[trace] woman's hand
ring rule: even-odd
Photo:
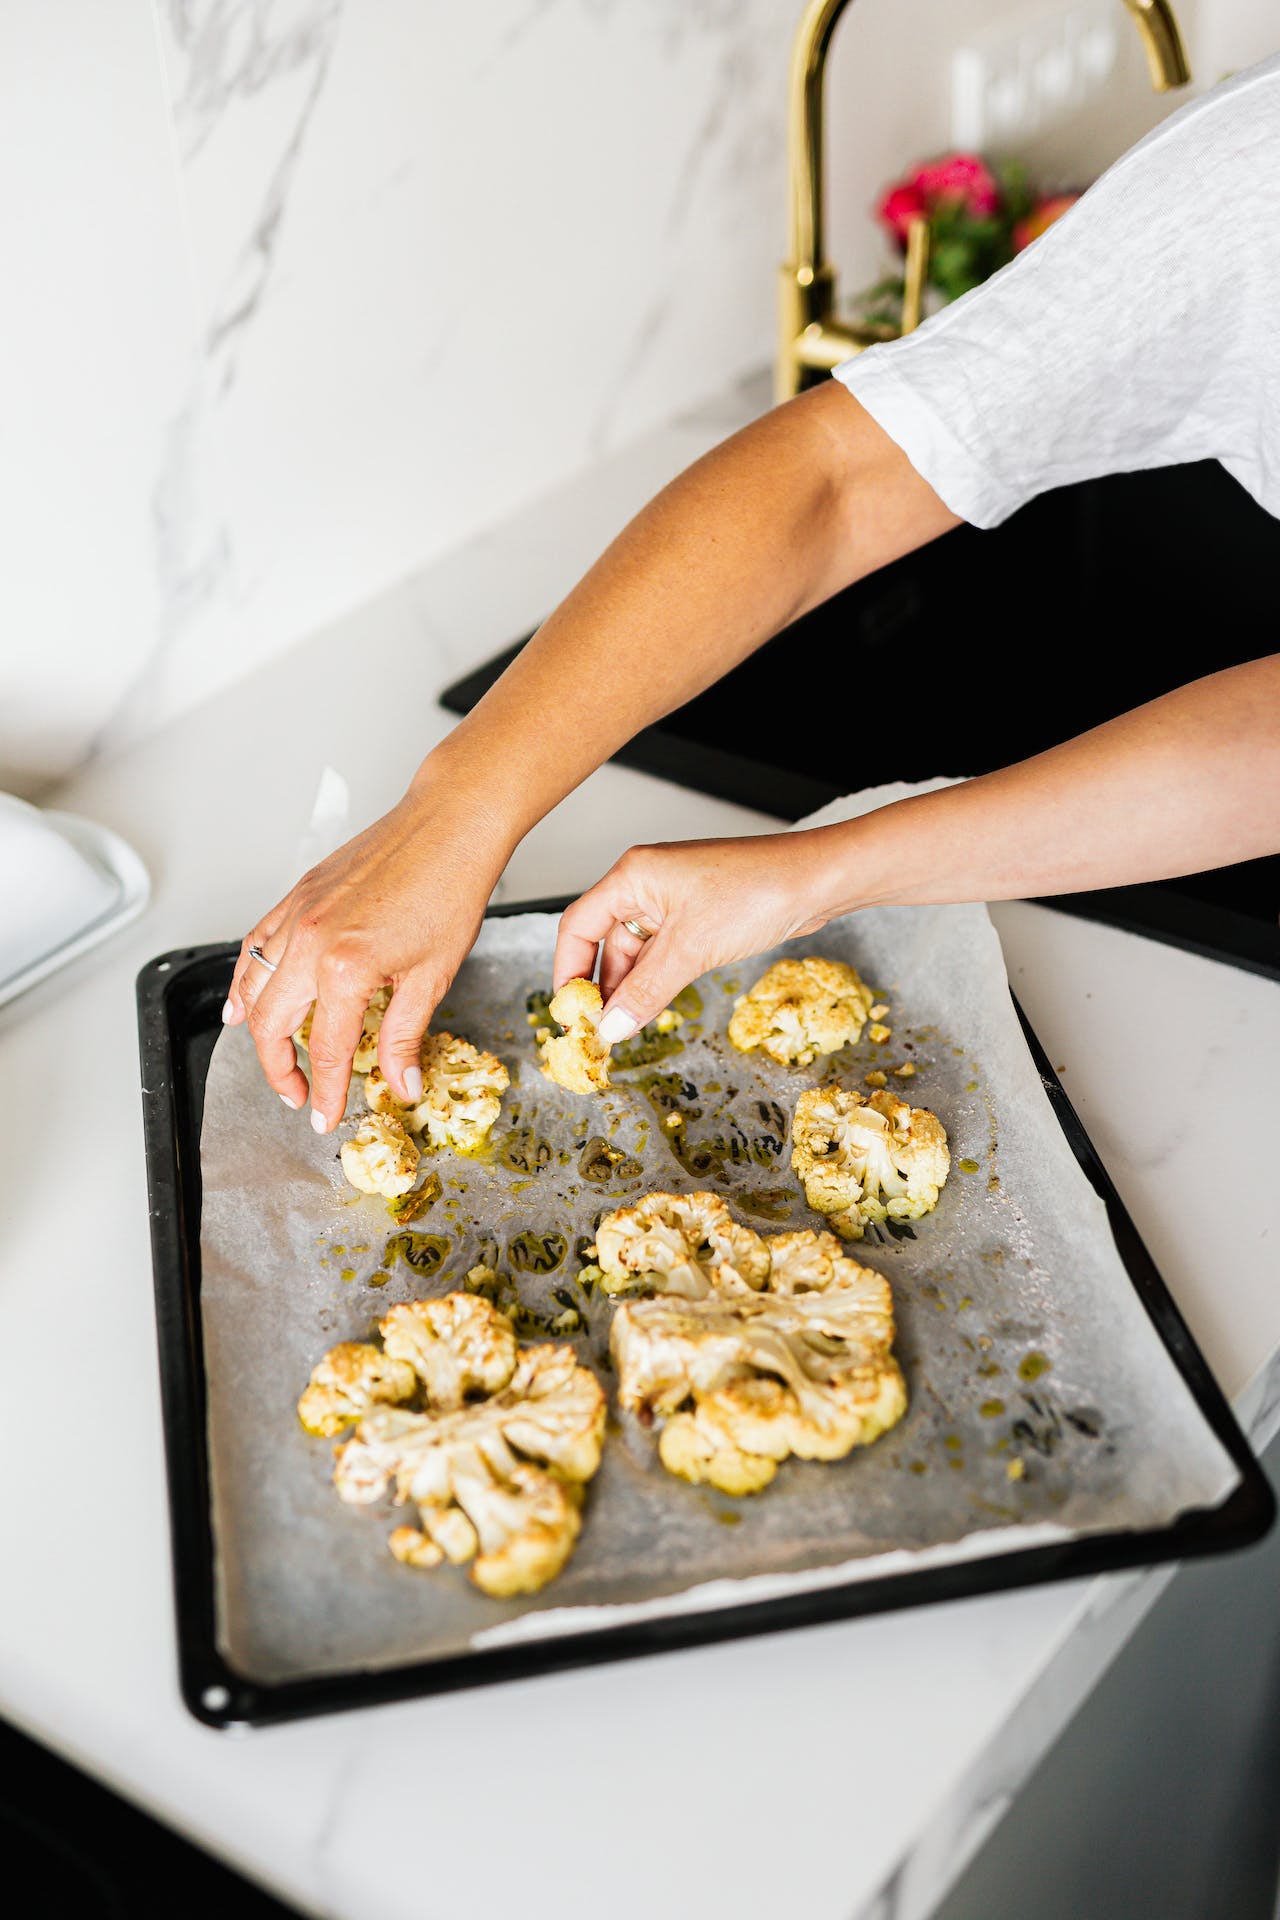
[[[291,1037],[315,1002],[309,1044],[313,1128],[327,1133],[342,1117],[365,1010],[374,991],[388,983],[395,989],[379,1034],[378,1063],[397,1098],[412,1103],[421,1098],[420,1039],[476,936],[490,895],[511,851],[510,839],[470,798],[464,806],[434,783],[414,787],[393,810],[302,877],[285,898],[258,921],[242,945],[222,1019],[232,1025],[246,1019],[265,1074],[286,1105],[302,1107],[309,1091]],[[248,954],[256,944],[277,967],[272,973]]]
[[[562,916],[555,958],[554,983],[557,990],[570,978],[591,975],[600,948],[600,985],[605,1007],[599,1034],[607,1045],[617,1044],[656,1016],[684,986],[712,967],[735,963],[819,927],[843,908],[836,895],[824,856],[825,836],[820,832],[795,832],[737,839],[699,841],[631,848],[597,884],[573,903]],[[643,926],[652,937],[642,939],[624,926],[627,919]]]

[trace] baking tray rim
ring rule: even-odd
[[[1217,1507],[1189,1509],[1166,1527],[1109,1530],[1053,1544],[1005,1549],[980,1558],[681,1615],[677,1614],[391,1666],[262,1684],[238,1672],[220,1652],[216,1641],[215,1568],[200,1311],[200,1127],[207,1056],[197,1070],[187,1056],[194,1037],[216,1037],[217,1025],[177,1034],[183,988],[213,1009],[224,996],[240,943],[219,942],[161,953],[136,977],[142,1096],[180,1691],[192,1716],[216,1730],[240,1729],[759,1634],[1229,1551],[1252,1544],[1268,1532],[1277,1511],[1272,1489],[1015,996],[1012,1001],[1049,1103],[1080,1166],[1105,1205],[1122,1263],[1146,1312],[1195,1401],[1241,1478]],[[564,910],[566,899],[491,904],[487,918]]]

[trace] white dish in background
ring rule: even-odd
[[[36,808],[10,795],[0,795],[0,1006],[110,936],[140,914],[150,898],[150,876],[135,850],[112,831],[80,816]]]

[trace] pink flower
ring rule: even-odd
[[[994,213],[1000,204],[1000,191],[996,179],[984,161],[978,155],[957,153],[923,164],[905,183],[906,187],[920,195],[931,210],[943,202],[959,203],[968,213],[978,216]]]
[[[1082,197],[1079,192],[1068,192],[1042,198],[1037,203],[1030,214],[1014,226],[1012,233],[1012,244],[1015,252],[1020,252],[1043,233]]]
[[[877,216],[888,228],[899,245],[905,248],[909,225],[912,219],[928,214],[929,208],[922,193],[911,183],[900,183],[887,192],[877,208]]]

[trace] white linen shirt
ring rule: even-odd
[[[834,376],[860,401],[952,511],[975,526],[992,527],[1045,489],[1110,473],[1216,458],[1268,512],[1280,518],[1280,60],[1280,55],[1235,77],[1171,116],[1119,160],[1056,224],[986,283],[944,309],[904,339],[873,347],[837,368]]]

